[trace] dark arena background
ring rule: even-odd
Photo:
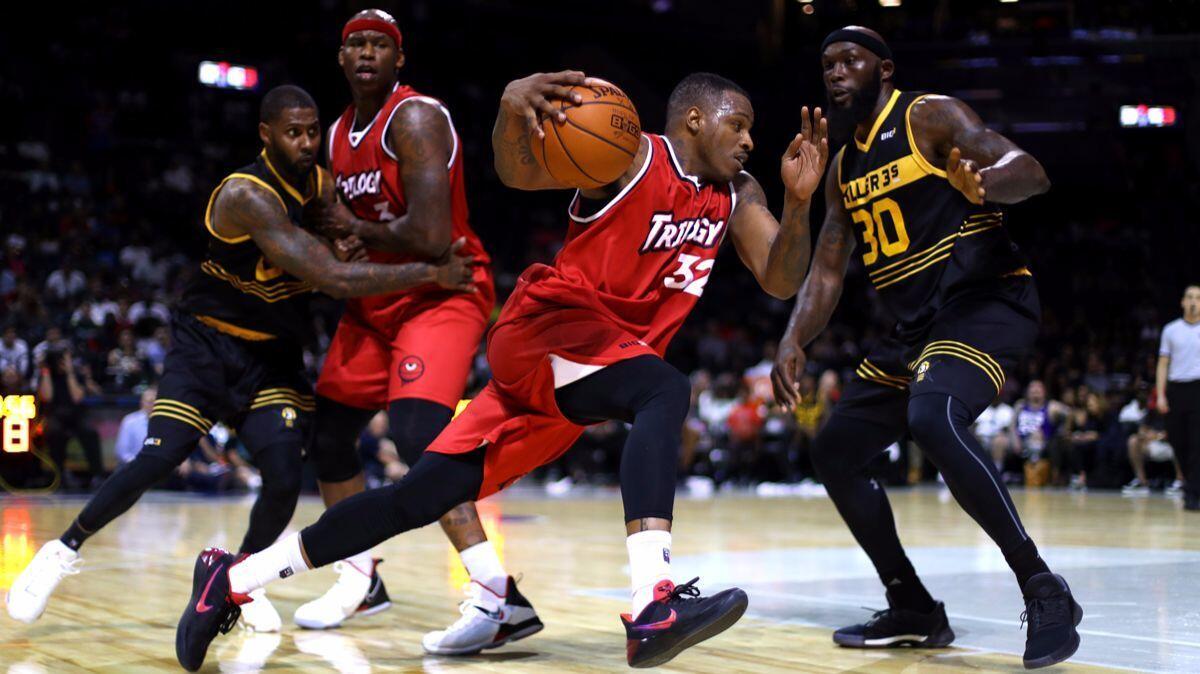
[[[898,89],[954,95],[1043,165],[1053,187],[1008,209],[1007,232],[1026,255],[1042,305],[1040,334],[973,428],[1049,567],[1066,577],[1084,610],[1079,651],[1057,670],[1200,671],[1200,513],[1188,508],[1200,440],[1170,434],[1158,382],[1164,327],[1184,316],[1180,298],[1200,288],[1200,4],[1186,1],[1088,2],[1065,0],[627,0],[560,2],[421,0],[381,4],[318,0],[292,3],[223,2],[44,4],[0,24],[0,410],[0,589],[6,593],[46,542],[55,541],[109,474],[135,457],[143,440],[122,419],[150,405],[171,341],[172,308],[206,253],[205,206],[220,179],[257,156],[259,101],[274,86],[293,83],[313,94],[324,131],[352,101],[336,56],[346,20],[373,5],[397,18],[407,61],[398,80],[446,103],[460,138],[472,225],[492,257],[498,295],[493,320],[527,265],[552,262],[564,243],[570,191],[525,192],[504,187],[493,168],[492,129],[505,83],[532,73],[574,68],[618,84],[635,104],[646,132],[662,132],[669,93],[688,73],[710,70],[740,83],[754,104],[753,153],[745,168],[761,182],[773,214],[783,209],[779,158],[800,126],[800,106],[827,106],[820,59],[824,35],[847,24],[873,27],[893,49]],[[810,457],[814,441],[863,359],[896,322],[870,283],[860,255],[853,254],[841,300],[827,328],[808,346],[799,407],[786,411],[775,404],[769,375],[794,302],[767,296],[727,244],[700,301],[665,354],[693,383],[679,461],[673,565],[676,582],[699,575],[707,591],[737,585],[749,593],[749,610],[739,624],[664,665],[677,672],[1015,671],[1022,666],[1024,601],[1001,552],[956,502],[926,452],[907,434],[865,468],[888,491],[902,541],[932,596],[943,602],[958,639],[949,648],[865,650],[835,646],[829,633],[887,607],[875,570],[831,502]],[[451,625],[468,573],[436,525],[401,535],[375,548],[393,607],[334,631],[302,630],[291,621],[294,609],[322,593],[336,576],[324,569],[270,587],[283,628],[266,632],[237,629],[213,642],[205,670],[614,672],[625,668],[619,612],[628,611],[628,568],[620,537],[620,462],[629,425],[613,421],[591,426],[568,453],[478,506],[484,529],[547,627],[530,639],[465,657],[425,654],[421,635]],[[0,615],[0,667],[11,673],[178,670],[170,647],[197,551],[209,545],[236,548],[264,478],[235,432],[219,423],[177,470],[82,549],[82,575],[67,574],[39,621],[29,625]],[[369,487],[393,484],[407,471],[382,413],[357,443]],[[341,315],[342,302],[317,295],[310,316],[316,337],[303,356],[314,382]],[[311,465],[288,534],[315,522],[323,510]],[[1190,330],[1189,369],[1169,385],[1200,381],[1200,332]],[[464,398],[476,394],[491,377],[481,342]],[[826,208],[821,188],[812,205],[814,243]],[[833,136],[830,154],[850,140]]]

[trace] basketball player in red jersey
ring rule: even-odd
[[[670,533],[681,430],[689,407],[689,379],[662,359],[666,346],[703,292],[726,234],[767,293],[790,298],[801,284],[809,259],[809,205],[827,159],[826,125],[819,112],[802,111],[802,128],[780,162],[786,196],[781,225],[770,213],[760,185],[742,169],[754,144],[749,133],[755,117],[748,96],[737,84],[716,75],[698,72],[685,78],[669,97],[666,135],[643,135],[632,164],[616,182],[598,189],[577,191],[570,207],[567,240],[553,266],[535,265],[524,271],[489,337],[488,354],[494,379],[438,437],[400,483],[354,496],[329,509],[316,524],[223,572],[237,560],[225,551],[205,550],[196,563],[193,596],[176,633],[181,662],[199,662],[221,623],[237,612],[247,593],[271,581],[330,562],[432,521],[465,499],[486,497],[562,454],[589,424],[614,418],[632,424],[621,462],[621,480],[633,590],[631,613],[621,616],[627,632],[627,662],[634,667],[654,667],[735,624],[749,603],[744,591],[732,588],[702,599],[695,580],[676,587],[670,578]],[[535,161],[530,145],[541,115],[566,122],[559,104],[582,102],[570,85],[609,85],[575,72],[536,75],[510,83],[504,92],[493,136],[496,170],[506,185],[520,189],[566,189]]]
[[[318,380],[313,453],[323,497],[328,506],[365,488],[355,443],[359,434],[377,410],[387,409],[393,439],[402,458],[411,466],[449,421],[466,385],[472,362],[496,299],[487,254],[468,223],[461,144],[444,104],[396,81],[405,60],[400,31],[391,15],[375,9],[356,13],[343,29],[339,60],[353,94],[353,102],[329,129],[327,149],[330,169],[342,198],[356,218],[341,218],[351,225],[331,226],[330,234],[357,236],[365,242],[371,262],[394,263],[441,258],[455,239],[466,240],[462,252],[476,259],[475,294],[453,294],[431,285],[400,293],[349,300]],[[471,576],[463,617],[446,630],[429,633],[422,642],[427,651],[440,654],[469,654],[538,632],[543,626],[502,566],[479,521],[473,502],[454,507],[440,522]],[[347,619],[384,610],[391,604],[368,550],[338,564],[339,580],[325,595],[296,609],[295,622],[306,628],[333,628]]]

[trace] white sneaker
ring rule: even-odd
[[[499,610],[492,611],[481,603],[480,592],[491,592],[475,582],[469,583],[466,592],[468,599],[460,604],[461,617],[447,629],[427,633],[421,641],[426,652],[441,655],[466,655],[501,646],[509,642],[521,639],[536,633],[544,627],[530,603],[517,589],[515,582],[510,575],[507,582],[507,590]]]
[[[381,579],[376,570],[380,560],[373,560],[371,569],[363,570],[345,561],[335,562],[334,569],[340,576],[333,586],[321,597],[300,606],[294,613],[294,622],[301,627],[308,629],[328,629],[340,626],[344,621],[359,616],[373,615],[389,608],[391,603]]]
[[[33,623],[42,615],[52,593],[65,576],[79,574],[81,561],[76,551],[72,550],[56,538],[44,544],[27,567],[15,579],[7,595],[7,607],[9,615],[16,620],[27,623]]]
[[[1183,493],[1185,484],[1182,480],[1174,480],[1164,491],[1165,495],[1172,498],[1179,497]]]
[[[267,597],[264,588],[259,588],[249,593],[252,601],[241,606],[241,614],[240,619],[244,627],[250,631],[262,633],[272,633],[280,631],[282,623],[281,617]]]
[[[1126,496],[1146,496],[1150,494],[1150,487],[1136,478],[1122,488],[1122,494]]]

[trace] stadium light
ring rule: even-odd
[[[204,85],[216,88],[227,88],[239,90],[251,90],[257,87],[258,81],[258,71],[254,67],[223,62],[203,61],[199,64],[198,73],[198,81]]]
[[[1120,105],[1119,115],[1120,125],[1127,128],[1148,127],[1174,127],[1177,122],[1177,114],[1174,106],[1155,106],[1143,104],[1137,105]]]
[[[879,0],[880,7],[897,7],[901,6],[901,0]]]

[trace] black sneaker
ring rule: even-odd
[[[390,599],[378,570],[378,566],[384,561],[377,558],[372,560],[373,564],[370,586],[367,593],[353,615],[360,617],[370,616],[383,611],[391,607]]]
[[[1200,494],[1187,488],[1184,493],[1183,506],[1184,510],[1189,511],[1200,511]]]
[[[1045,667],[1064,661],[1076,652],[1080,644],[1080,637],[1075,627],[1082,621],[1083,610],[1075,601],[1065,580],[1057,574],[1045,572],[1034,576],[1027,581],[1023,591],[1026,603],[1026,610],[1021,617],[1022,623],[1028,623],[1026,648],[1023,659],[1025,668],[1030,669]]]
[[[192,595],[176,629],[176,656],[181,665],[189,671],[197,671],[203,664],[209,644],[220,633],[228,633],[236,623],[241,613],[239,605],[251,601],[247,595],[235,595],[229,591],[228,569],[237,561],[235,555],[218,548],[207,548],[198,556],[194,569]]]
[[[519,640],[541,631],[545,627],[531,604],[518,590],[514,578],[509,575],[506,592],[504,620],[493,642],[493,647],[497,647],[509,642]]]
[[[716,635],[731,627],[744,613],[748,605],[748,598],[745,592],[736,588],[728,589],[710,597],[701,597],[695,578],[683,585],[677,587],[669,580],[661,581],[654,589],[655,599],[645,607],[635,621],[628,613],[621,616],[627,635],[627,659],[629,666],[637,668],[656,667],[669,661],[684,650]]]
[[[875,613],[867,622],[842,628],[834,632],[833,641],[840,646],[854,648],[891,648],[904,646],[930,648],[949,646],[955,640],[955,634],[949,626],[943,603],[938,601],[934,611],[926,613],[895,607],[889,596],[889,608]]]

